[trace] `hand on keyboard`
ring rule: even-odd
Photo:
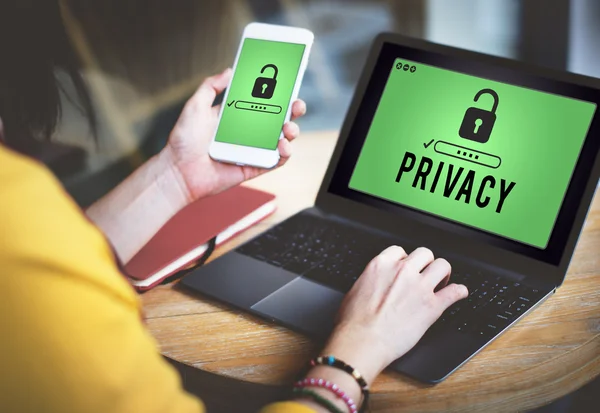
[[[389,364],[409,351],[446,309],[458,301],[468,296],[468,290],[464,285],[446,284],[451,270],[450,264],[444,259],[435,259],[430,249],[418,248],[409,255],[400,247],[392,245],[371,261],[345,298],[339,313],[337,326],[323,353],[333,355],[356,367],[366,378],[369,383]]]

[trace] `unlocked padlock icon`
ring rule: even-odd
[[[487,142],[491,136],[492,130],[496,121],[496,113],[499,103],[499,96],[493,89],[483,89],[475,95],[474,101],[477,102],[482,95],[487,94],[491,95],[494,100],[491,111],[473,107],[468,108],[465,115],[458,134],[463,138],[482,143]]]
[[[252,96],[256,98],[267,99],[272,99],[277,83],[278,69],[276,65],[272,64],[266,64],[262,69],[260,73],[263,74],[266,70],[270,68],[274,70],[274,74],[272,78],[260,77],[256,79],[252,93]]]

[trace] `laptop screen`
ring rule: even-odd
[[[384,56],[376,66],[380,76],[379,81],[371,82],[364,99],[371,99],[372,115],[359,145],[354,143],[353,164],[346,167],[345,194],[354,193],[405,208],[519,245],[543,251],[548,247],[597,108],[596,102],[554,91],[550,88],[536,88],[526,82],[508,82],[484,67],[475,65],[466,71],[458,65],[426,52],[399,50],[393,55]],[[513,72],[508,78],[516,80]]]
[[[402,59],[396,59],[391,70],[381,99],[349,183],[350,188],[359,191],[540,248],[546,248],[568,185],[596,108],[592,103],[499,82]]]

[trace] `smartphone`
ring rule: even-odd
[[[280,157],[277,147],[279,139],[283,138],[283,125],[290,120],[292,103],[296,100],[307,65],[314,37],[313,32],[301,28],[255,23],[251,23],[245,28],[233,68],[234,73],[230,84],[225,93],[219,116],[219,122],[209,150],[212,159],[222,162],[266,168],[272,168],[278,164]]]

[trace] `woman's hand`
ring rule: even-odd
[[[333,356],[345,362],[359,371],[370,386],[381,371],[412,348],[430,327],[449,306],[468,296],[467,287],[460,285],[447,285],[451,271],[450,263],[443,259],[435,259],[430,249],[418,248],[409,255],[400,247],[392,245],[371,261],[345,298],[341,306],[336,327],[321,355]],[[353,377],[340,370],[325,366],[315,366],[308,372],[307,377],[326,380],[336,384],[358,405],[363,401],[360,389]],[[321,396],[328,399],[341,409],[346,409],[345,403],[328,391],[321,389],[314,389]],[[327,411],[311,400],[300,398],[299,402],[319,412]]]
[[[186,105],[163,150],[139,168],[122,183],[86,210],[87,215],[108,237],[122,262],[127,263],[156,233],[167,221],[188,204],[202,197],[220,192],[267,171],[250,167],[242,167],[215,162],[208,155],[210,142],[217,125],[219,107],[212,107],[215,97],[228,86],[232,73],[229,69],[221,74],[206,79]],[[285,138],[280,141],[278,147],[281,157],[280,166],[291,156],[291,142],[299,133],[299,127],[291,121],[283,127]],[[293,118],[304,115],[306,109],[303,101],[296,101],[293,106]]]
[[[222,73],[206,79],[194,95],[187,103],[177,123],[172,131],[167,145],[163,151],[170,164],[180,177],[180,183],[190,202],[202,197],[223,191],[268,171],[269,170],[246,166],[239,166],[216,162],[209,157],[209,146],[213,135],[217,126],[220,107],[212,107],[215,97],[225,89],[229,83],[232,75],[232,69],[227,69]],[[283,130],[285,138],[279,141],[278,148],[281,158],[278,166],[283,165],[291,155],[291,143],[299,134],[299,127],[293,121],[285,124]],[[306,106],[303,101],[299,100],[292,105],[292,120],[305,114]],[[244,133],[242,128],[239,133]]]
[[[367,383],[371,384],[377,375],[392,362],[406,353],[417,343],[427,330],[449,306],[469,295],[466,286],[453,284],[447,285],[451,271],[451,265],[445,260],[440,258],[436,259],[431,251],[425,248],[418,248],[409,255],[399,246],[391,246],[371,261],[346,297],[340,309],[337,326],[323,354],[335,356],[356,368],[365,376]],[[437,286],[442,288],[435,292]]]

